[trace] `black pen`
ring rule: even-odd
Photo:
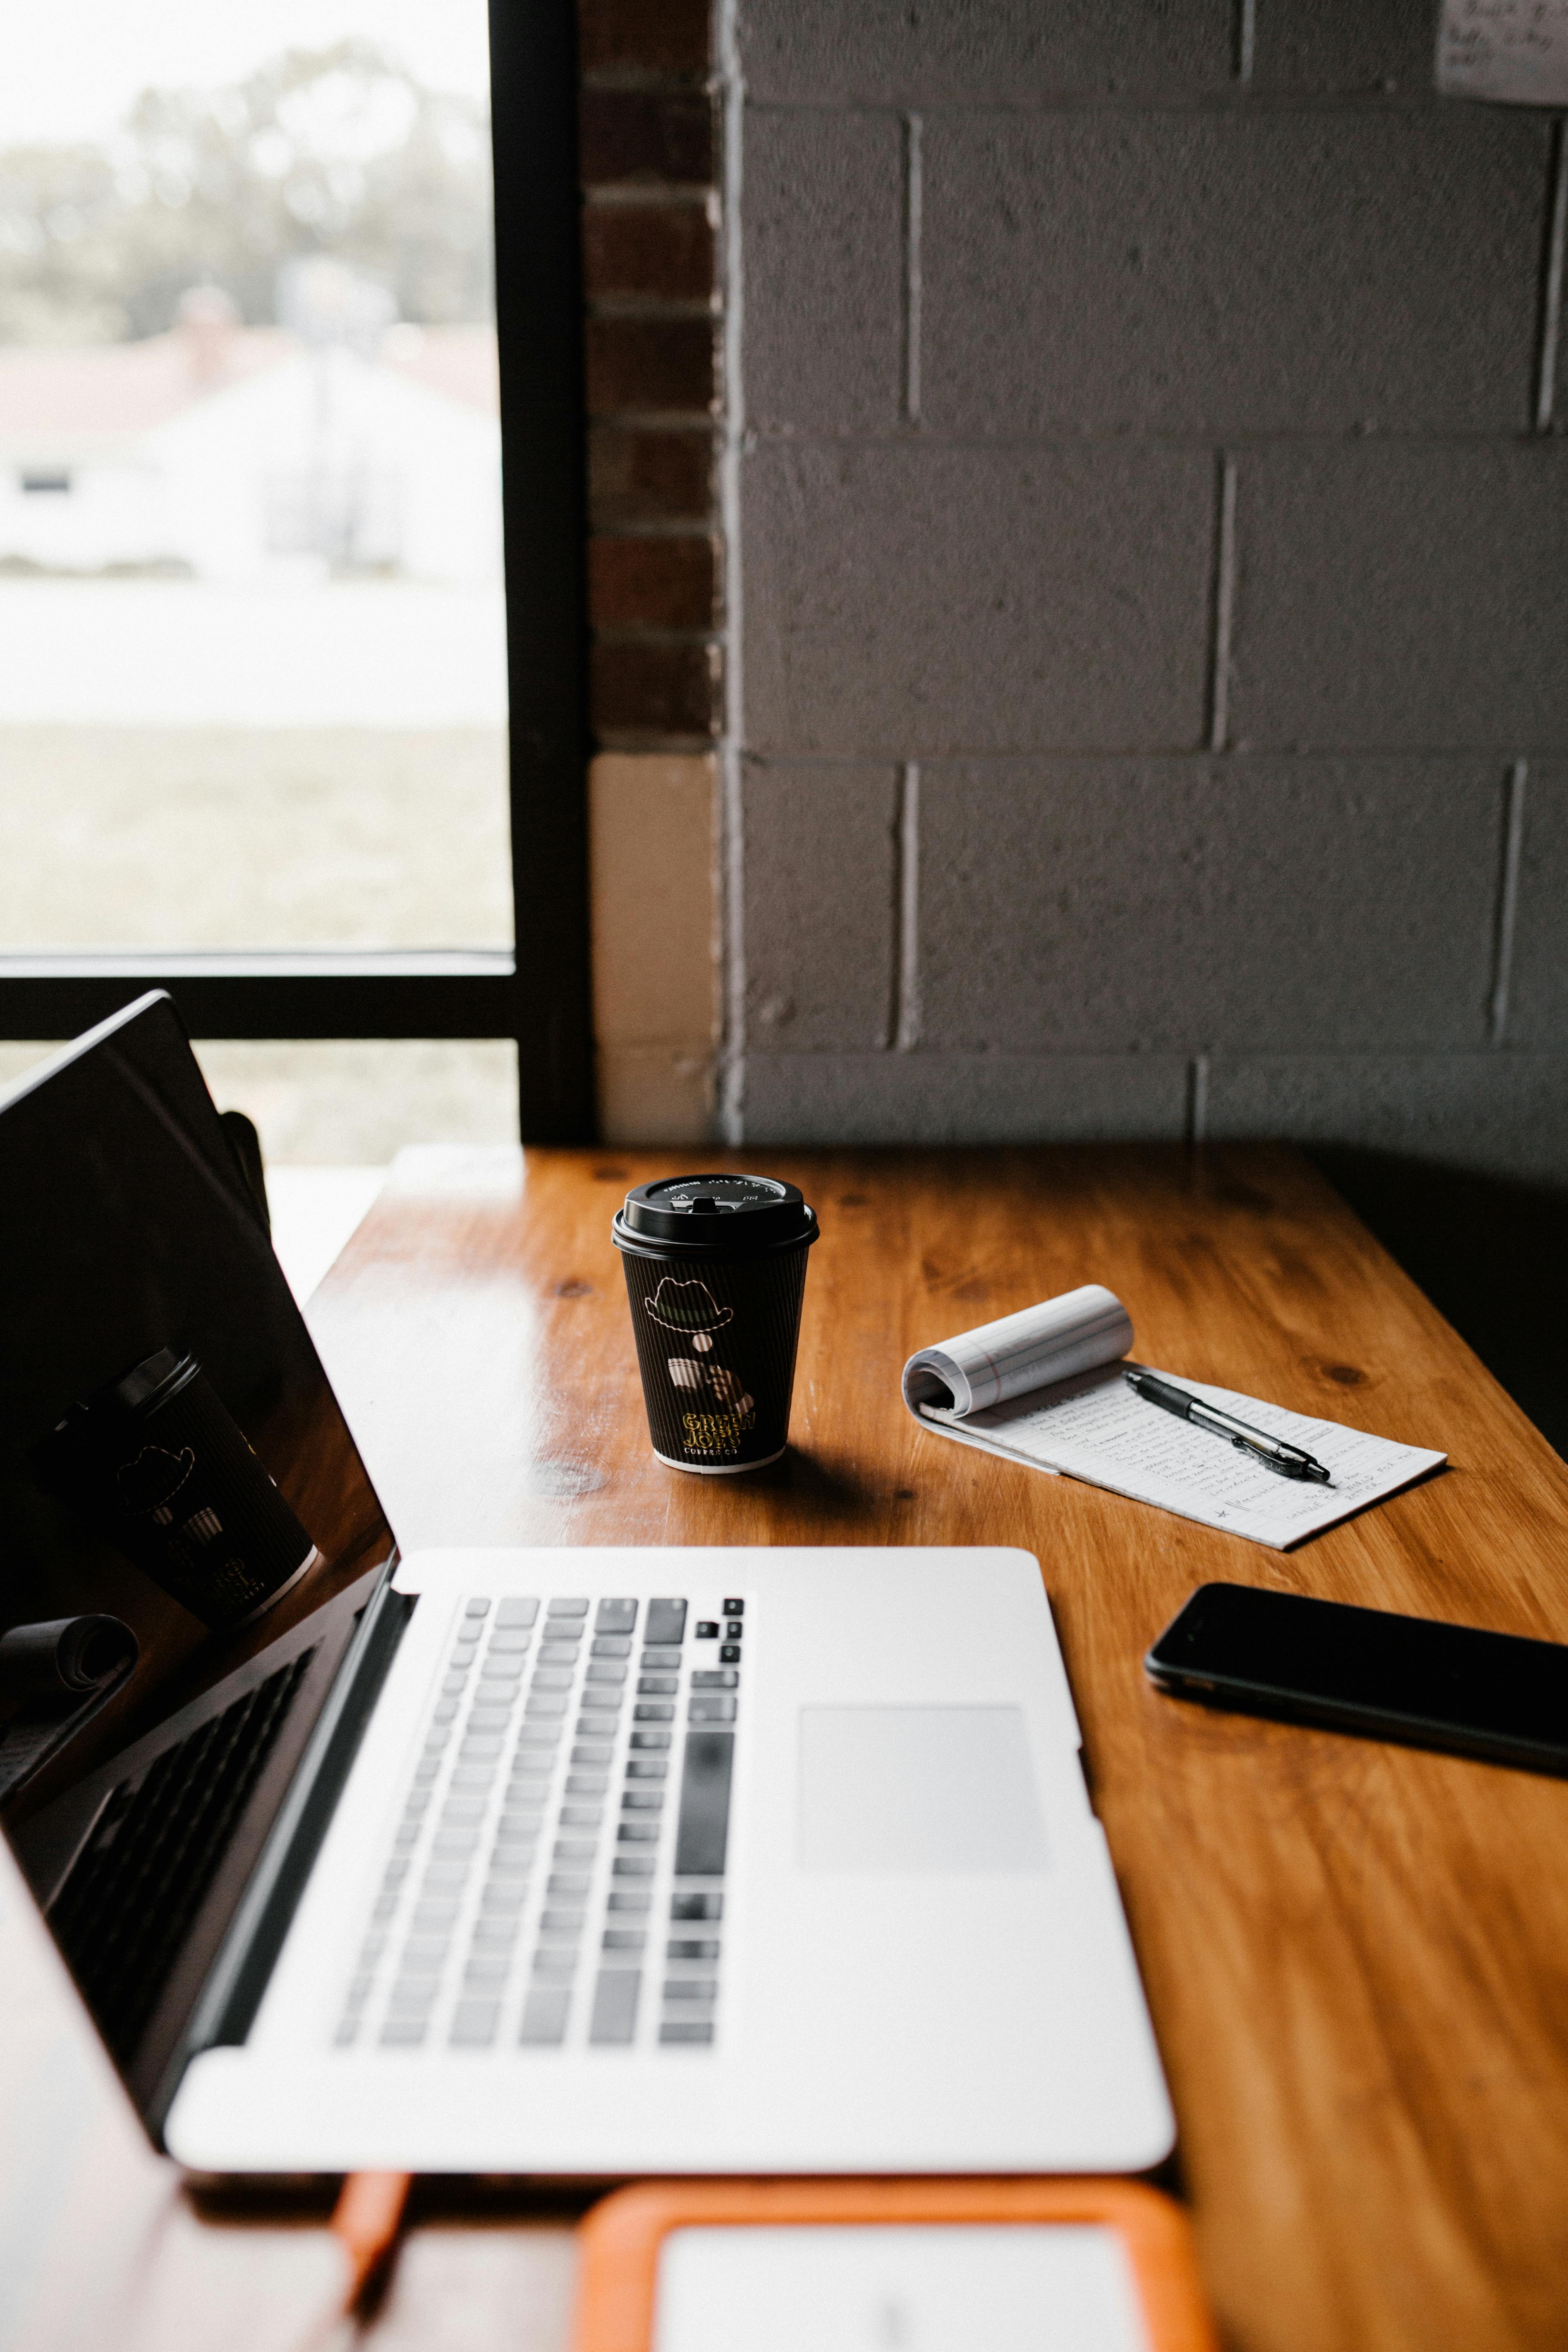
[[[1139,1396],[1180,1418],[1214,1432],[1285,1476],[1331,1484],[1328,1469],[1306,1452],[1257,1430],[1148,1371],[1124,1369],[1124,1378]]]

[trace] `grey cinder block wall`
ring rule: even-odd
[[[739,617],[729,709],[726,1118],[734,1141],[1292,1135],[1556,1181],[1568,1175],[1568,468],[1559,342],[1565,199],[1563,126],[1548,113],[1438,100],[1431,87],[1436,0],[742,0],[729,24],[731,499]]]

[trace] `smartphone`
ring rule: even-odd
[[[1199,1587],[1146,1654],[1145,1670],[1159,1689],[1199,1703],[1481,1758],[1545,1773],[1568,1774],[1568,1646],[1218,1581]]]

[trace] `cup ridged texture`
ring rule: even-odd
[[[651,1440],[658,1454],[700,1470],[739,1468],[774,1457],[786,1443],[808,1249],[802,1246],[752,1257],[721,1258],[622,1254]]]

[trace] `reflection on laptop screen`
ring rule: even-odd
[[[169,1000],[157,995],[108,1023],[0,1099],[0,1819],[102,2033],[145,2113],[155,2096],[353,1631],[393,1549],[390,1532]]]

